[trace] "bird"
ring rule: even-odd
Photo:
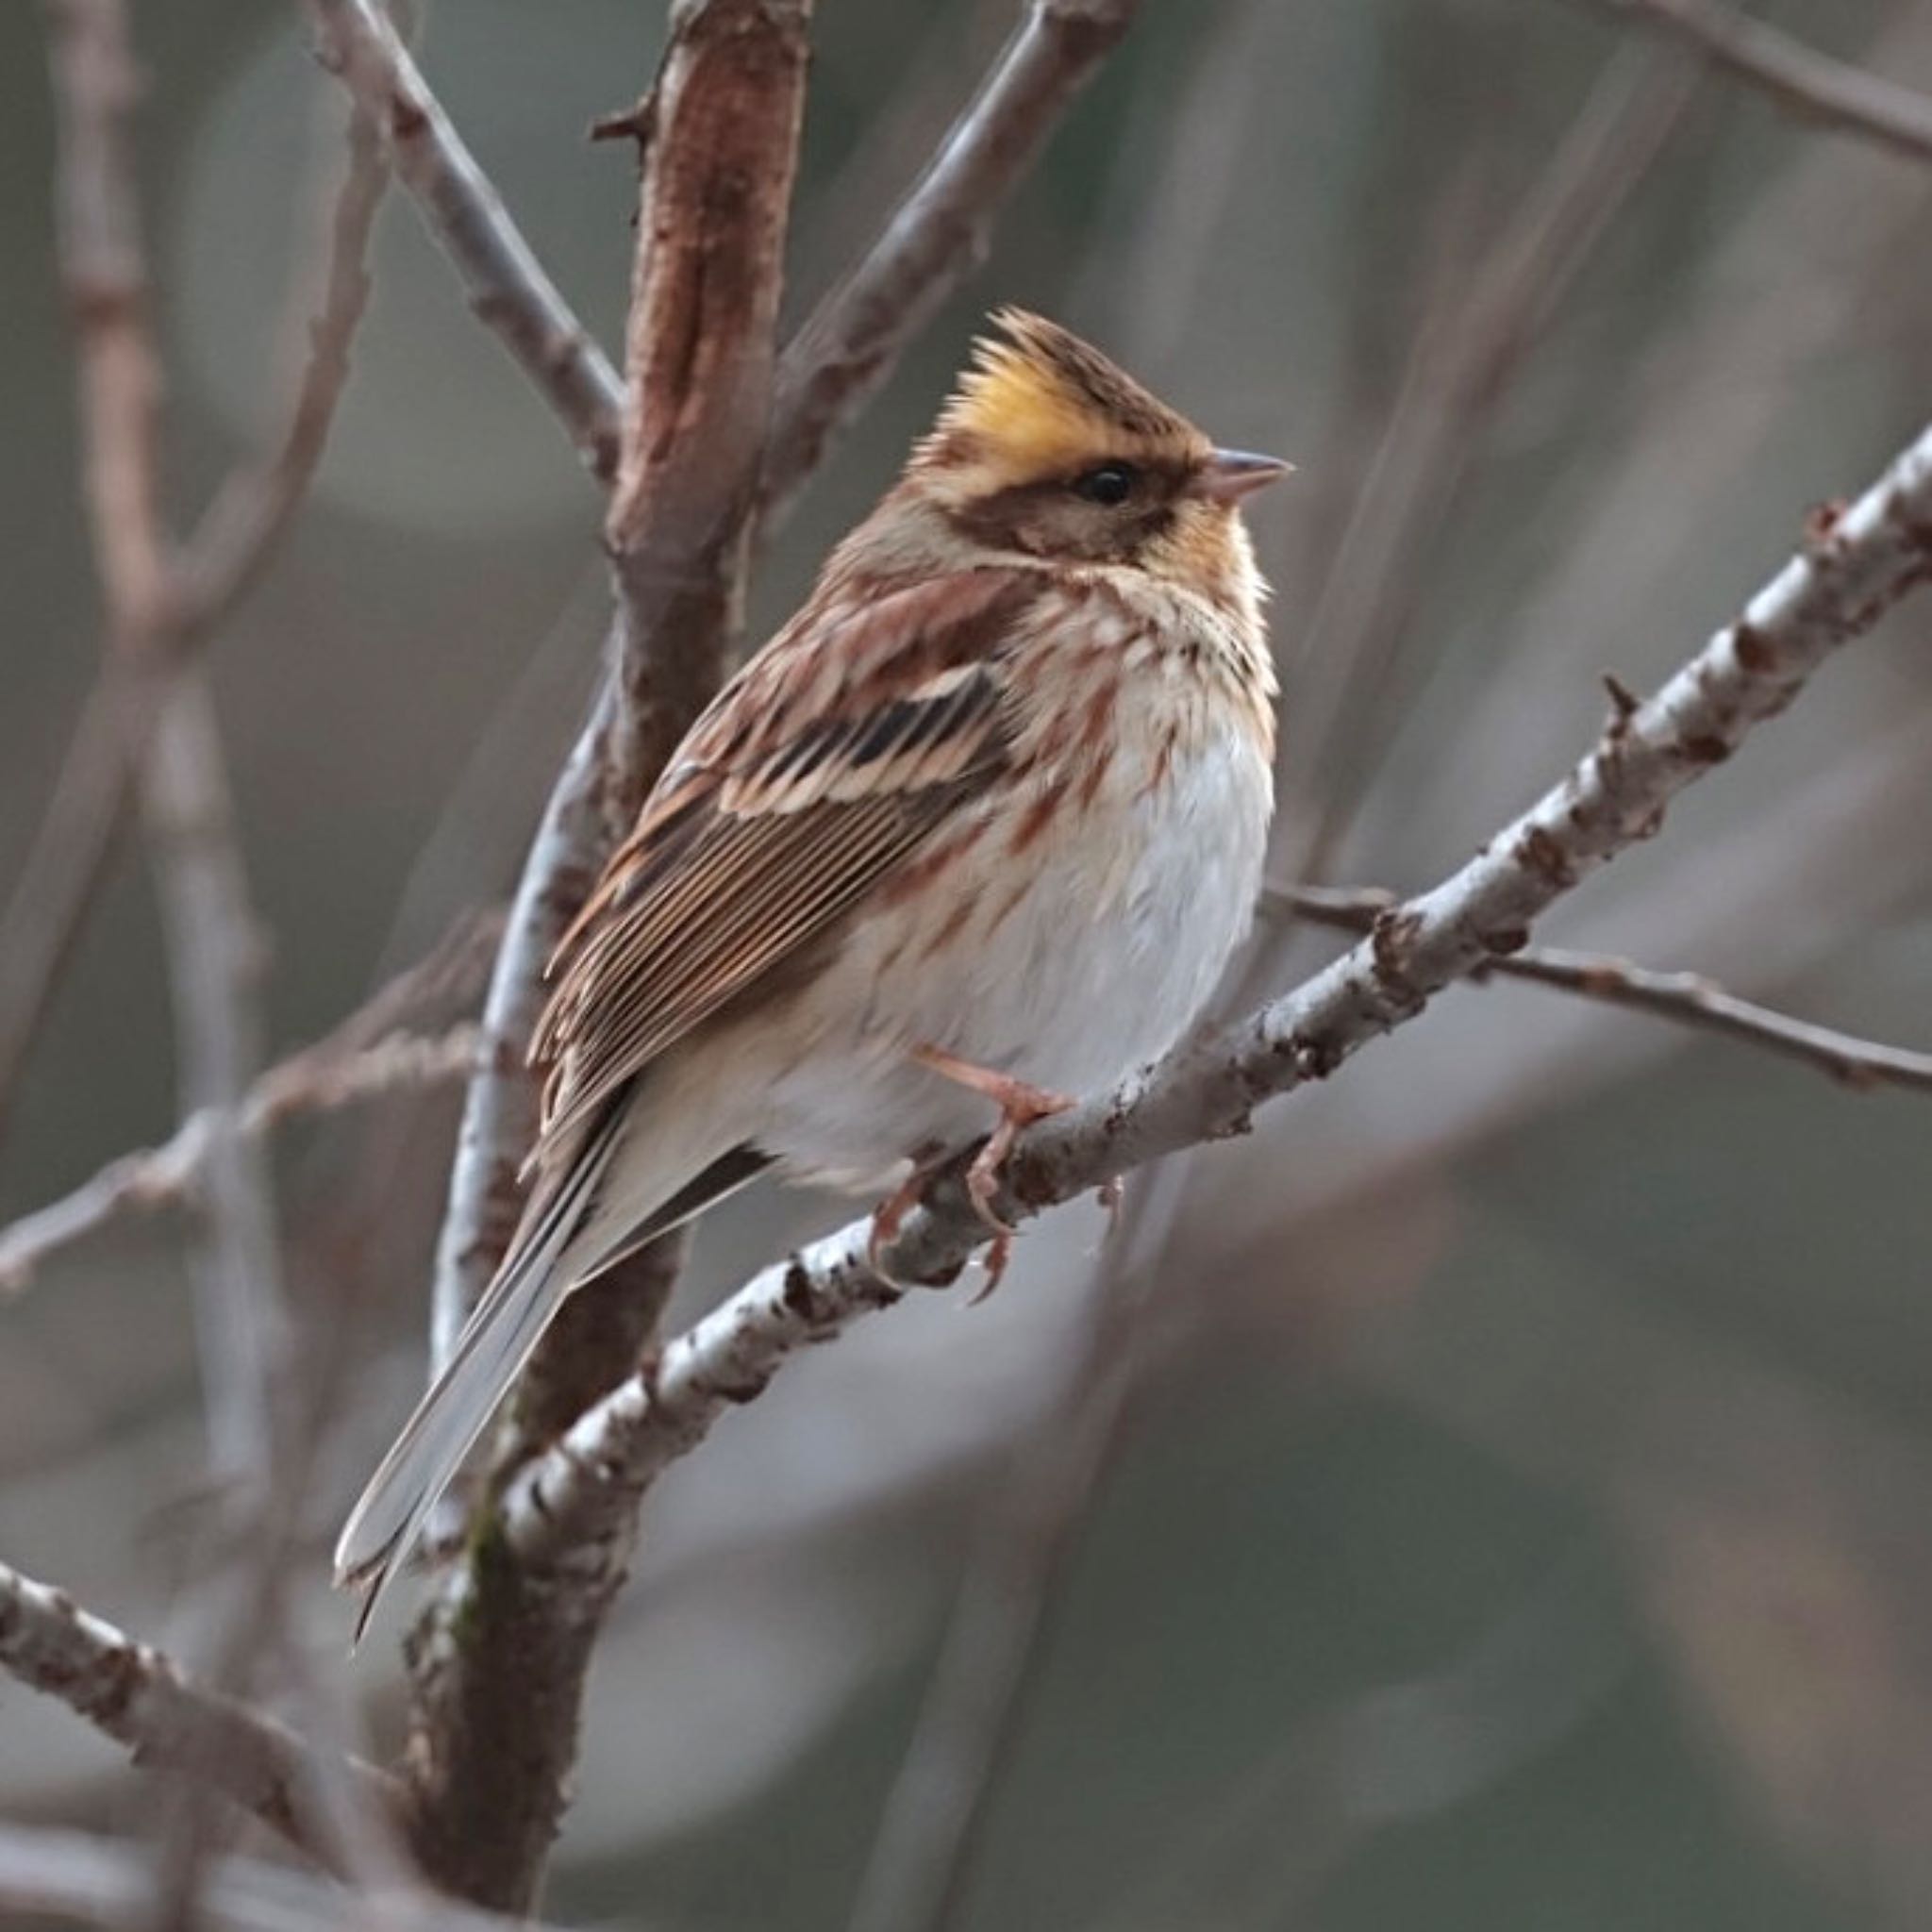
[[[1252,917],[1272,816],[1276,682],[1243,500],[1291,468],[1278,458],[1222,448],[1095,347],[1048,318],[1012,308],[996,310],[937,418],[874,510],[831,551],[806,603],[742,667],[691,726],[556,949],[530,1057],[544,1079],[521,1224],[449,1358],[355,1505],[334,1553],[337,1584],[363,1591],[362,1623],[569,1293],[762,1174],[890,1196],[874,1226],[888,1237],[926,1174],[983,1136],[968,1187],[993,1232],[1000,1164],[1022,1126],[1112,1085],[1174,1046],[1200,1014]]]

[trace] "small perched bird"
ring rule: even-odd
[[[1046,319],[1007,308],[892,490],[831,555],[808,602],[696,721],[558,950],[532,1059],[548,1070],[529,1203],[506,1257],[452,1356],[356,1505],[336,1548],[337,1582],[379,1591],[570,1291],[762,1173],[880,1191],[990,1131],[970,1188],[990,1221],[1002,1159],[1018,1126],[1107,1086],[1173,1045],[1202,1007],[1251,918],[1272,808],[1274,679],[1241,500],[1289,469],[1275,458],[1222,450],[1093,348]],[[879,1213],[887,1236],[910,1195],[905,1188]]]

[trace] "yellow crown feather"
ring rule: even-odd
[[[999,335],[981,336],[973,344],[972,359],[920,453],[927,461],[988,460],[1013,476],[1049,475],[1123,449],[1184,454],[1206,442],[1198,431],[1096,350],[1058,325],[1023,309],[1003,307],[990,318]]]

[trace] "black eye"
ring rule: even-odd
[[[1133,491],[1138,480],[1138,473],[1132,466],[1123,463],[1109,463],[1092,469],[1076,478],[1073,486],[1076,493],[1088,500],[1104,507],[1116,507],[1125,502]]]

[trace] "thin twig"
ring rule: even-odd
[[[275,1460],[276,1390],[288,1341],[273,1184],[264,1149],[238,1126],[248,1091],[261,1066],[263,1028],[257,997],[261,945],[252,909],[212,693],[200,665],[184,665],[158,724],[144,774],[146,817],[167,953],[177,1044],[177,1092],[182,1118],[200,1115],[208,1125],[200,1173],[196,1315],[201,1345],[211,1457],[218,1475],[263,1483]]]
[[[170,1658],[73,1603],[64,1593],[0,1563],[0,1665],[19,1681],[61,1700],[110,1738],[131,1749],[136,1762],[177,1770],[220,1791],[327,1865],[335,1862],[334,1849],[313,1836],[306,1794],[318,1774],[308,1748],[279,1722],[242,1702],[188,1679]],[[352,1761],[346,1769],[367,1802],[379,1812],[395,1813],[401,1788],[375,1768]]]
[[[46,0],[59,139],[56,181],[62,283],[77,343],[83,426],[86,499],[110,626],[122,648],[164,636],[173,613],[172,561],[158,499],[160,374],[152,336],[151,299],[142,244],[129,121],[141,89],[122,8],[115,0]]]
[[[267,455],[240,468],[225,481],[170,574],[166,653],[172,659],[205,641],[259,578],[284,537],[319,463],[348,372],[349,348],[368,300],[368,244],[388,176],[371,124],[358,108],[351,116],[346,167],[333,202],[319,302],[308,325],[309,351],[275,445]],[[110,651],[64,758],[52,800],[0,922],[0,1124],[25,1055],[108,871],[163,698],[167,666],[134,667]],[[69,251],[69,287],[77,315],[86,313],[94,275]],[[139,258],[133,210],[126,207],[114,219],[129,225],[112,268],[123,278]],[[68,220],[92,218],[78,204]]]
[[[1813,528],[1800,553],[1652,699],[1617,713],[1599,742],[1570,774],[1441,886],[1383,914],[1370,936],[1301,986],[1117,1091],[1026,1131],[1008,1160],[997,1209],[1008,1219],[1031,1215],[1180,1145],[1244,1131],[1254,1106],[1330,1074],[1362,1045],[1420,1014],[1439,991],[1524,945],[1532,920],[1616,854],[1654,834],[1672,797],[1729,757],[1757,726],[1782,711],[1840,644],[1870,628],[1901,596],[1932,577],[1932,429],[1827,529]],[[502,1501],[505,1538],[529,1572],[563,1565],[584,1585],[601,1546],[660,1470],[696,1445],[726,1409],[756,1396],[791,1355],[901,1297],[901,1284],[952,1281],[985,1236],[956,1167],[929,1189],[885,1258],[892,1282],[873,1272],[870,1221],[858,1222],[759,1274],[581,1420],[554,1450],[520,1475]]]
[[[208,1932],[542,1932],[533,1922],[512,1922],[406,1889],[345,1888],[336,1883],[254,1858],[225,1857],[209,1860],[194,1923]],[[125,1927],[153,1904],[156,1877],[152,1860],[127,1842],[72,1831],[0,1823],[0,1909],[15,1914],[57,1916],[117,1929]]]
[[[108,1164],[75,1191],[0,1229],[0,1296],[20,1292],[49,1259],[116,1221],[197,1198],[220,1122],[213,1108],[189,1114],[170,1139],[154,1148],[131,1151]],[[250,1089],[236,1124],[242,1135],[258,1141],[291,1120],[372,1104],[398,1092],[413,1092],[456,1081],[471,1065],[477,1035],[475,1027],[463,1024],[435,1038],[397,1032],[368,1047],[332,1058],[308,1048],[268,1069]]]
[[[624,382],[548,277],[375,0],[308,0],[323,63],[341,78],[381,131],[393,166],[440,246],[458,271],[475,315],[498,340],[561,422],[591,475],[608,483],[616,474],[624,403]]]
[[[1714,1032],[1800,1061],[1854,1089],[1891,1086],[1932,1092],[1932,1054],[1879,1043],[1806,1021],[1730,993],[1716,982],[1693,973],[1651,970],[1607,954],[1527,945],[1490,962],[1470,976],[1480,983],[1493,975],[1537,983],[1649,1014],[1682,1026]],[[1400,902],[1379,890],[1298,886],[1268,889],[1267,898],[1275,908],[1314,923],[1355,933],[1368,932]]]
[[[285,535],[320,463],[349,373],[351,348],[374,287],[368,260],[374,227],[389,186],[390,171],[375,126],[366,109],[355,103],[350,111],[341,177],[328,196],[325,241],[318,252],[322,266],[312,308],[304,326],[307,353],[275,443],[264,454],[227,475],[186,546],[181,567],[181,594],[197,631],[216,627],[256,582]]]
[[[1653,166],[1689,103],[1697,76],[1646,48],[1607,65],[1536,184],[1470,274],[1457,235],[1454,311],[1424,330],[1299,643],[1300,685],[1308,695],[1290,724],[1310,754],[1319,822],[1310,829],[1303,869],[1312,877],[1324,874],[1403,708],[1391,683],[1427,589],[1427,559],[1458,506],[1487,424],[1618,213]]]
[[[1085,1329],[1032,1427],[1008,1449],[1006,1479],[997,1485],[971,1549],[911,1737],[886,1799],[847,1924],[847,1932],[947,1932],[964,1914],[975,1850],[1024,1715],[1064,1572],[1114,1458],[1143,1365],[1141,1342],[1144,1317],[1169,1273],[1170,1246],[1193,1164],[1185,1152],[1156,1170],[1121,1211],[1088,1294]]]
[[[63,275],[75,324],[86,447],[83,476],[113,659],[147,678],[172,659],[179,598],[159,501],[159,364],[155,346],[127,120],[139,91],[124,0],[49,0],[53,67],[61,134],[58,183]],[[143,771],[175,1006],[184,1113],[207,1106],[222,1119],[244,1092],[256,1052],[249,997],[256,944],[230,815],[212,698],[192,666],[165,677]],[[235,1137],[217,1131],[208,1153],[205,1250],[197,1297],[212,1456],[223,1474],[265,1468],[273,1426],[268,1368],[275,1353],[277,1254],[268,1177]]]
[[[760,481],[760,525],[775,529],[836,440],[883,385],[903,352],[949,294],[984,258],[996,211],[1032,165],[1062,115],[1131,24],[1140,0],[1030,0],[1014,34],[871,248],[818,306],[785,349],[776,379],[772,432]]]
[[[126,720],[135,708],[119,667],[110,666],[96,678],[66,752],[52,795],[12,891],[0,913],[0,1129],[4,1126],[18,1078],[79,937],[88,910],[104,886],[126,814],[131,785]]]
[[[1722,0],[1591,0],[1602,10],[1678,38],[1807,120],[1863,138],[1921,161],[1932,158],[1932,97],[1822,53],[1773,25],[1748,18]]]

